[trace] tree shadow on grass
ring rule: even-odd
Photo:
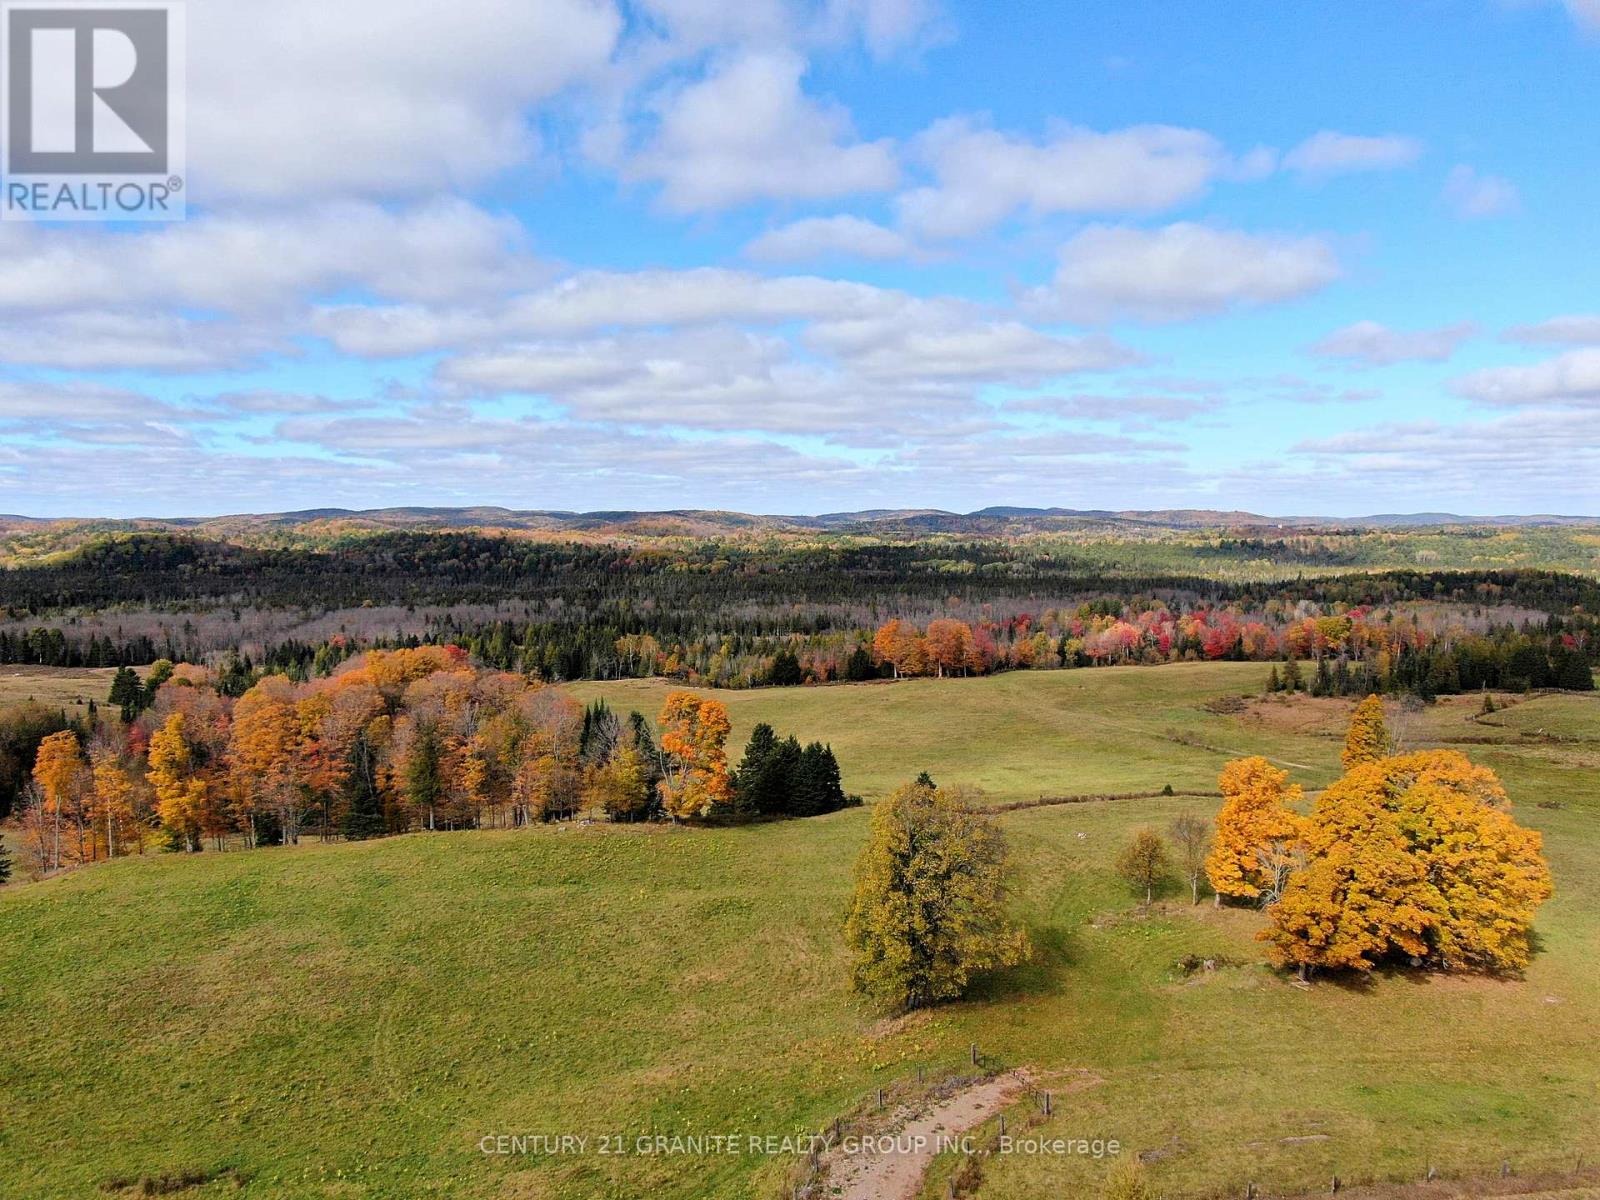
[[[1027,929],[1033,951],[1026,961],[1015,966],[985,973],[974,980],[967,993],[967,1000],[996,1001],[1022,997],[1055,994],[1064,987],[1077,956],[1069,928],[1059,924],[1032,924]]]

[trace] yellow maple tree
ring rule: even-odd
[[[1303,793],[1299,785],[1289,785],[1287,772],[1272,766],[1264,757],[1252,757],[1228,762],[1218,778],[1224,801],[1217,817],[1215,837],[1204,868],[1219,903],[1223,896],[1256,901],[1273,886],[1277,873],[1274,864],[1283,861],[1302,840],[1304,819],[1289,806],[1300,802]]]

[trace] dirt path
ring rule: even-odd
[[[954,1138],[994,1116],[1028,1086],[1030,1076],[1024,1071],[1012,1071],[971,1086],[920,1112],[907,1112],[901,1124],[865,1138],[846,1138],[826,1156],[830,1196],[846,1200],[913,1200],[944,1139]]]

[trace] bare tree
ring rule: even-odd
[[[1194,903],[1199,904],[1198,887],[1212,845],[1213,833],[1211,822],[1203,816],[1191,813],[1178,816],[1171,824],[1169,831],[1183,875],[1190,882]]]
[[[1258,900],[1262,908],[1269,907],[1280,899],[1290,877],[1306,865],[1307,858],[1304,846],[1298,842],[1274,841],[1258,848],[1256,853],[1257,861],[1266,878]]]

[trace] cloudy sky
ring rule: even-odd
[[[781,513],[897,506],[1239,507],[1275,513],[1600,512],[1600,0],[1350,0],[1321,6],[1233,0],[998,5],[928,0],[189,0],[189,221],[159,226],[0,225],[0,511],[38,515],[171,515],[400,504],[499,504],[521,508],[717,507]]]

